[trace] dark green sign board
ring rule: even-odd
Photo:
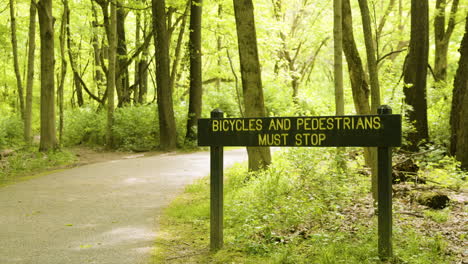
[[[390,106],[381,106],[378,110],[379,115],[355,116],[333,116],[299,117],[245,118],[223,118],[223,113],[219,110],[211,111],[211,119],[198,119],[198,146],[210,146],[210,194],[210,246],[212,250],[217,250],[223,247],[223,146],[257,146],[261,147],[276,146],[307,147],[343,147],[347,146],[366,147],[377,147],[378,193],[378,249],[381,259],[389,259],[392,255],[392,187],[391,183],[392,159],[392,147],[400,146],[402,136],[400,115],[393,115]]]
[[[199,119],[198,124],[198,146],[282,146],[305,147],[353,146],[372,147],[393,147],[401,145],[401,115],[369,115],[367,116],[330,116],[308,117],[282,117],[260,118],[234,118],[212,119]]]

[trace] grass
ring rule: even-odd
[[[236,165],[225,173],[224,248],[217,252],[209,252],[209,180],[205,178],[186,188],[185,192],[168,207],[161,219],[152,263],[331,263],[380,263],[377,250],[377,220],[373,213],[372,201],[369,193],[370,179],[360,172],[362,160],[347,157],[348,169],[346,174],[341,174],[333,169],[334,152],[321,149],[290,149],[277,155],[274,165],[264,172],[249,175],[246,171],[245,165]],[[437,235],[428,236],[409,223],[394,226],[393,237],[394,257],[385,263],[451,263],[453,258],[447,250],[447,244],[444,237]],[[426,216],[437,221],[444,221],[445,213],[428,212]]]
[[[1,160],[0,181],[0,187],[38,177],[58,171],[65,166],[72,164],[76,161],[76,156],[72,153],[65,150],[44,152],[46,153],[37,152],[37,149],[33,147],[29,147],[17,151],[13,155]]]

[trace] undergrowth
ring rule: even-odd
[[[30,147],[24,147],[16,151],[10,156],[0,160],[0,187],[12,183],[30,178],[31,176],[49,169],[55,169],[62,166],[68,165],[76,161],[76,156],[72,153],[66,150],[62,150],[43,152],[37,152],[37,146],[32,146]]]
[[[206,178],[186,188],[185,193],[181,196],[165,211],[158,234],[153,263],[348,263],[380,263],[377,248],[377,223],[369,191],[371,182],[368,174],[363,173],[361,156],[345,156],[348,166],[345,173],[341,173],[335,169],[335,151],[331,149],[290,149],[277,153],[274,164],[261,173],[248,174],[244,165],[236,165],[225,172],[224,203],[224,248],[216,253],[209,252],[209,180]],[[393,237],[394,257],[387,263],[450,263],[454,258],[446,251],[446,243],[441,235],[429,237],[410,225],[394,226]]]

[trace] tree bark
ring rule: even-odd
[[[451,143],[450,150],[451,154],[456,156],[456,157],[462,164],[463,169],[468,170],[468,15],[466,16],[465,32],[459,49],[460,53],[460,58],[458,64],[458,68],[455,75],[453,91],[451,113],[450,117],[451,131]]]
[[[159,124],[160,138],[160,148],[165,151],[170,151],[176,148],[177,139],[176,132],[176,127],[173,106],[172,92],[170,88],[169,41],[166,22],[165,0],[152,0],[153,18],[153,27],[155,32],[154,36],[156,49],[156,63],[157,97]]]
[[[23,121],[25,118],[24,94],[24,90],[23,88],[21,75],[19,67],[18,56],[17,38],[16,33],[16,29],[15,6],[15,0],[11,0],[9,1],[10,5],[10,17],[11,33],[11,37],[13,56],[15,76],[16,77],[17,85],[18,97],[20,105],[19,106],[20,114]]]
[[[257,40],[254,17],[254,9],[252,0],[233,0],[236,24],[240,62],[245,112],[245,117],[265,117],[266,115],[261,78],[261,74],[258,53]],[[249,166],[249,170],[253,171],[261,169],[271,164],[271,156],[269,148],[251,147],[247,147]]]
[[[24,139],[27,144],[32,144],[32,103],[33,95],[34,73],[35,46],[36,24],[36,5],[34,1],[35,0],[31,0],[30,8],[28,42],[28,54],[27,71],[26,94],[25,110],[24,129]]]
[[[69,13],[68,0],[63,0],[63,11],[59,39],[60,48],[61,66],[60,79],[57,92],[59,109],[59,126],[58,130],[59,134],[59,144],[61,144],[63,135],[64,117],[64,86],[67,70],[67,64],[65,51],[66,27],[70,24],[68,23]]]
[[[436,0],[436,12],[434,20],[435,53],[434,54],[434,74],[436,82],[445,81],[447,77],[447,60],[448,48],[451,36],[455,27],[455,16],[458,10],[459,0],[453,0],[448,23],[447,28],[445,27],[446,23],[446,12],[445,12],[447,3],[446,0]]]
[[[409,49],[403,73],[405,86],[403,90],[405,95],[405,103],[411,107],[407,112],[409,122],[414,126],[415,130],[408,133],[407,139],[408,145],[404,147],[411,151],[417,151],[420,144],[429,139],[428,131],[427,110],[426,88],[429,44],[429,37],[428,0],[411,0],[411,33]]]
[[[83,86],[81,81],[82,81],[77,68],[75,61],[75,54],[73,54],[72,46],[72,42],[70,26],[70,11],[68,3],[68,1],[64,1],[64,9],[66,10],[65,14],[66,20],[66,24],[67,26],[65,28],[67,36],[66,39],[68,54],[70,65],[71,68],[73,73],[73,82],[75,87],[76,95],[77,102],[79,107],[82,107],[84,105],[83,92]]]
[[[93,78],[96,85],[98,97],[99,97],[103,96],[101,88],[103,86],[104,82],[103,71],[101,63],[102,50],[99,43],[100,41],[99,36],[97,32],[98,24],[97,12],[93,1],[92,2],[92,7],[93,19],[92,24],[94,29],[93,32],[92,40],[94,64],[94,74]]]
[[[41,47],[40,49],[41,55],[41,122],[40,144],[39,151],[45,151],[52,150],[58,147],[56,136],[55,117],[55,94],[54,67],[55,63],[54,58],[54,20],[52,12],[52,0],[40,0],[37,5],[39,21],[40,35],[40,39]]]
[[[190,56],[190,88],[189,103],[187,125],[186,141],[194,141],[197,136],[197,120],[201,117],[202,103],[202,57],[201,44],[202,4],[202,0],[193,0],[191,3],[190,28],[189,52]]]
[[[115,4],[110,4],[110,20],[108,29],[108,44],[109,48],[108,53],[108,59],[107,82],[107,117],[106,136],[106,140],[107,148],[113,148],[114,144],[114,138],[112,129],[114,122],[115,95],[116,73],[116,68],[117,61],[116,57],[117,49],[117,9]]]
[[[369,72],[369,76],[371,87],[371,111],[373,114],[377,114],[377,108],[381,105],[380,96],[380,90],[378,73],[376,59],[376,51],[374,45],[373,32],[371,24],[370,14],[367,0],[359,0],[359,5],[360,7],[363,26],[363,30],[365,42],[367,57],[368,66]]]
[[[333,3],[334,23],[333,21],[334,49],[334,76],[335,98],[335,109],[336,115],[344,115],[344,104],[343,81],[343,63],[342,59],[343,53],[343,41],[342,8],[342,0],[334,0]]]
[[[182,22],[180,28],[174,53],[174,58],[172,64],[172,69],[170,73],[170,85],[171,91],[174,91],[175,85],[177,81],[179,65],[181,60],[182,54],[182,46],[184,34],[185,33],[186,23],[190,8],[192,5],[192,0],[187,1],[187,5],[183,15],[182,16]],[[192,32],[189,33],[192,34]]]
[[[128,58],[126,41],[125,20],[127,15],[124,9],[119,1],[117,1],[117,52],[118,56],[117,61],[116,89],[118,97],[118,106],[121,107],[130,103],[129,78],[128,63],[127,65]]]
[[[361,58],[354,38],[352,16],[350,2],[349,0],[343,0],[343,6],[342,10],[343,16],[343,48],[348,65],[348,70],[350,78],[353,100],[356,112],[359,115],[367,115],[371,114],[371,110],[369,100],[369,96],[370,92]],[[376,153],[370,148],[364,148],[365,163],[372,170],[372,184],[371,188],[374,200],[377,200],[377,185],[376,162]]]

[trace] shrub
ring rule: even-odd
[[[92,145],[104,145],[105,141],[105,126],[106,128],[105,111],[98,112],[88,107],[84,107],[82,108],[77,108],[69,110],[65,112],[63,137],[62,142],[64,146],[72,146],[81,144]]]
[[[0,118],[0,149],[12,147],[20,145],[23,141],[22,134],[23,136],[23,122],[19,116],[5,116]]]
[[[146,151],[155,148],[159,142],[158,119],[154,105],[147,106],[135,106],[119,108],[115,110],[115,118],[113,130],[115,147],[123,150],[142,151]]]

